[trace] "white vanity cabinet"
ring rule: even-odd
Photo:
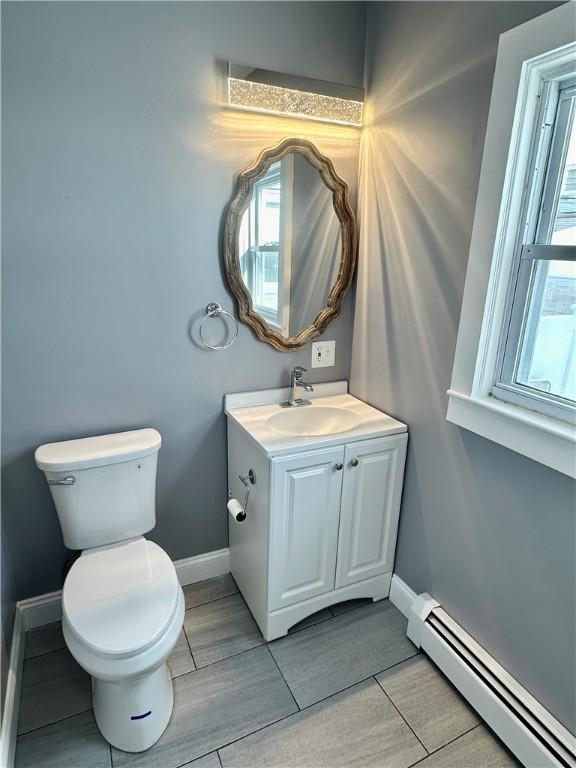
[[[323,446],[311,438],[288,451],[284,448],[275,456],[269,445],[259,445],[253,434],[234,419],[228,418],[228,444],[229,494],[243,502],[247,491],[238,476],[254,470],[257,483],[251,487],[245,522],[238,524],[230,517],[229,536],[231,571],[266,640],[284,635],[292,625],[322,608],[349,599],[368,597],[378,600],[388,596],[394,558],[408,435],[405,426],[387,417],[393,424],[388,434],[361,439],[362,430],[352,430],[330,440],[331,445]]]

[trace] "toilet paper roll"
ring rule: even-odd
[[[227,506],[230,516],[238,523],[242,523],[246,518],[246,514],[244,509],[238,500],[232,497],[227,504]]]

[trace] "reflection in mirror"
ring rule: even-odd
[[[355,261],[356,234],[353,215],[348,202],[346,185],[336,174],[330,161],[305,140],[287,139],[275,148],[264,151],[255,166],[240,174],[237,193],[228,212],[225,236],[225,256],[228,279],[238,301],[240,319],[249,324],[261,338],[279,349],[296,349],[323,331],[331,319],[339,314],[342,297],[351,280]]]
[[[253,309],[271,326],[287,338],[295,336],[304,328],[312,323],[327,303],[330,290],[336,279],[340,264],[341,246],[340,225],[334,209],[331,190],[326,186],[318,170],[302,155],[293,153],[270,165],[265,175],[254,184],[250,203],[241,220],[239,239],[240,267],[243,281],[252,298]]]

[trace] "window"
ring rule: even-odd
[[[573,3],[565,3],[500,36],[453,370],[448,397],[447,420],[576,479],[576,34]]]
[[[242,262],[243,278],[252,296],[254,308],[271,322],[278,324],[278,295],[280,243],[280,162],[272,165],[263,178],[256,182],[246,222],[249,228],[248,243]]]
[[[576,401],[576,83],[560,80],[543,82],[540,94],[541,104],[535,126],[532,155],[526,187],[526,196],[519,224],[517,251],[500,349],[495,383],[492,394],[496,397],[542,412],[556,418],[570,420],[574,418]]]
[[[243,280],[251,295],[254,309],[271,325],[288,333],[290,304],[291,232],[290,227],[292,208],[293,158],[289,157],[272,164],[264,176],[255,183],[249,209],[243,217],[240,230],[240,261]]]

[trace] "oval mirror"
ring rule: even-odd
[[[226,269],[229,285],[237,300],[239,318],[251,327],[259,338],[282,350],[297,349],[324,331],[331,320],[339,314],[343,296],[351,281],[356,261],[356,229],[345,182],[337,176],[331,161],[320,153],[309,141],[288,138],[277,146],[262,153],[254,165],[239,175],[236,194],[227,213],[224,241]]]

